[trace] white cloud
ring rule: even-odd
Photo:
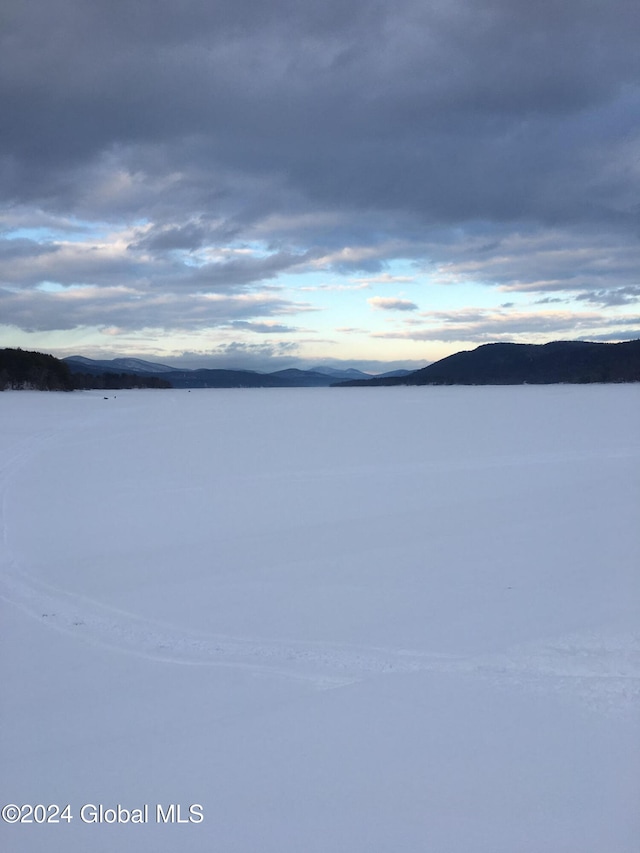
[[[555,311],[522,312],[497,309],[462,309],[457,311],[443,311],[421,312],[422,323],[412,322],[395,331],[371,333],[373,338],[399,340],[483,343],[493,341],[545,341],[560,336],[572,339],[581,337],[590,338],[602,332],[603,328],[617,327],[616,339],[623,340],[629,338],[632,327],[640,327],[640,315],[615,319],[603,318],[599,312]]]
[[[393,311],[411,311],[418,310],[418,305],[411,301],[399,298],[389,297],[384,297],[376,296],[367,300],[368,304],[373,308],[378,310]]]

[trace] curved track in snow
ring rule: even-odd
[[[0,461],[0,598],[33,619],[53,629],[67,633],[80,642],[98,645],[123,653],[171,664],[242,668],[248,671],[304,681],[320,689],[339,687],[371,677],[394,673],[461,672],[491,681],[498,687],[517,686],[538,690],[568,692],[601,709],[615,711],[634,705],[640,697],[640,633],[600,632],[555,638],[544,642],[516,647],[496,655],[460,656],[394,648],[197,633],[173,625],[156,622],[47,584],[20,568],[9,552],[6,524],[6,508],[12,477],[58,433],[44,430],[6,449]]]
[[[518,686],[536,690],[571,693],[592,706],[611,711],[621,710],[636,703],[640,697],[640,636],[636,634],[608,634],[604,632],[555,638],[548,642],[519,646],[497,655],[464,657],[409,650],[320,642],[302,642],[198,633],[150,620],[48,585],[14,569],[6,572],[0,580],[0,598],[48,627],[70,634],[79,641],[111,648],[119,652],[171,664],[242,668],[253,672],[305,681],[319,689],[340,687],[371,677],[395,673],[445,672],[464,673],[491,680],[497,687]]]

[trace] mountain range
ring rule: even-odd
[[[271,387],[326,387],[345,380],[369,380],[371,375],[352,368],[344,369],[322,366],[307,370],[293,368],[267,373],[245,370],[215,369],[182,369],[134,358],[118,358],[107,360],[96,360],[80,356],[71,356],[63,359],[73,374],[81,373],[93,376],[108,374],[124,373],[142,376],[152,376],[167,381],[175,388]],[[404,375],[410,371],[401,371]]]
[[[343,369],[321,366],[308,370],[293,368],[267,373],[244,370],[212,369],[183,369],[134,358],[117,358],[109,360],[96,360],[80,356],[67,357],[61,361],[39,353],[8,349],[0,350],[0,388],[35,388],[67,390],[89,388],[109,389],[142,387],[207,388],[295,387],[425,385],[470,385],[640,382],[640,339],[618,343],[598,343],[582,341],[557,341],[542,345],[507,343],[497,343],[482,345],[473,350],[459,352],[415,371],[398,371],[372,376],[353,368]]]
[[[393,385],[481,385],[632,382],[640,381],[640,339],[618,343],[599,343],[580,341],[557,341],[542,345],[507,343],[495,343],[482,345],[471,351],[459,352],[402,377],[374,377],[368,380],[340,382],[340,386]]]

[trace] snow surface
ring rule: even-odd
[[[0,825],[0,849],[13,853],[111,851],[138,853],[542,853],[637,853],[640,843],[640,629],[640,525],[640,385],[596,386],[159,391],[47,393],[17,392],[0,394],[0,556],[1,680],[0,803],[71,804],[72,823]],[[77,815],[84,803],[116,807],[202,804],[205,819],[200,824],[85,824]]]

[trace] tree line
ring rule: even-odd
[[[85,373],[72,373],[68,365],[64,362],[50,355],[21,349],[4,348],[0,350],[0,391],[9,390],[29,390],[66,391],[96,389],[108,390],[150,388],[171,388],[171,384],[166,380],[151,376],[141,376],[124,373],[104,373],[97,375]]]

